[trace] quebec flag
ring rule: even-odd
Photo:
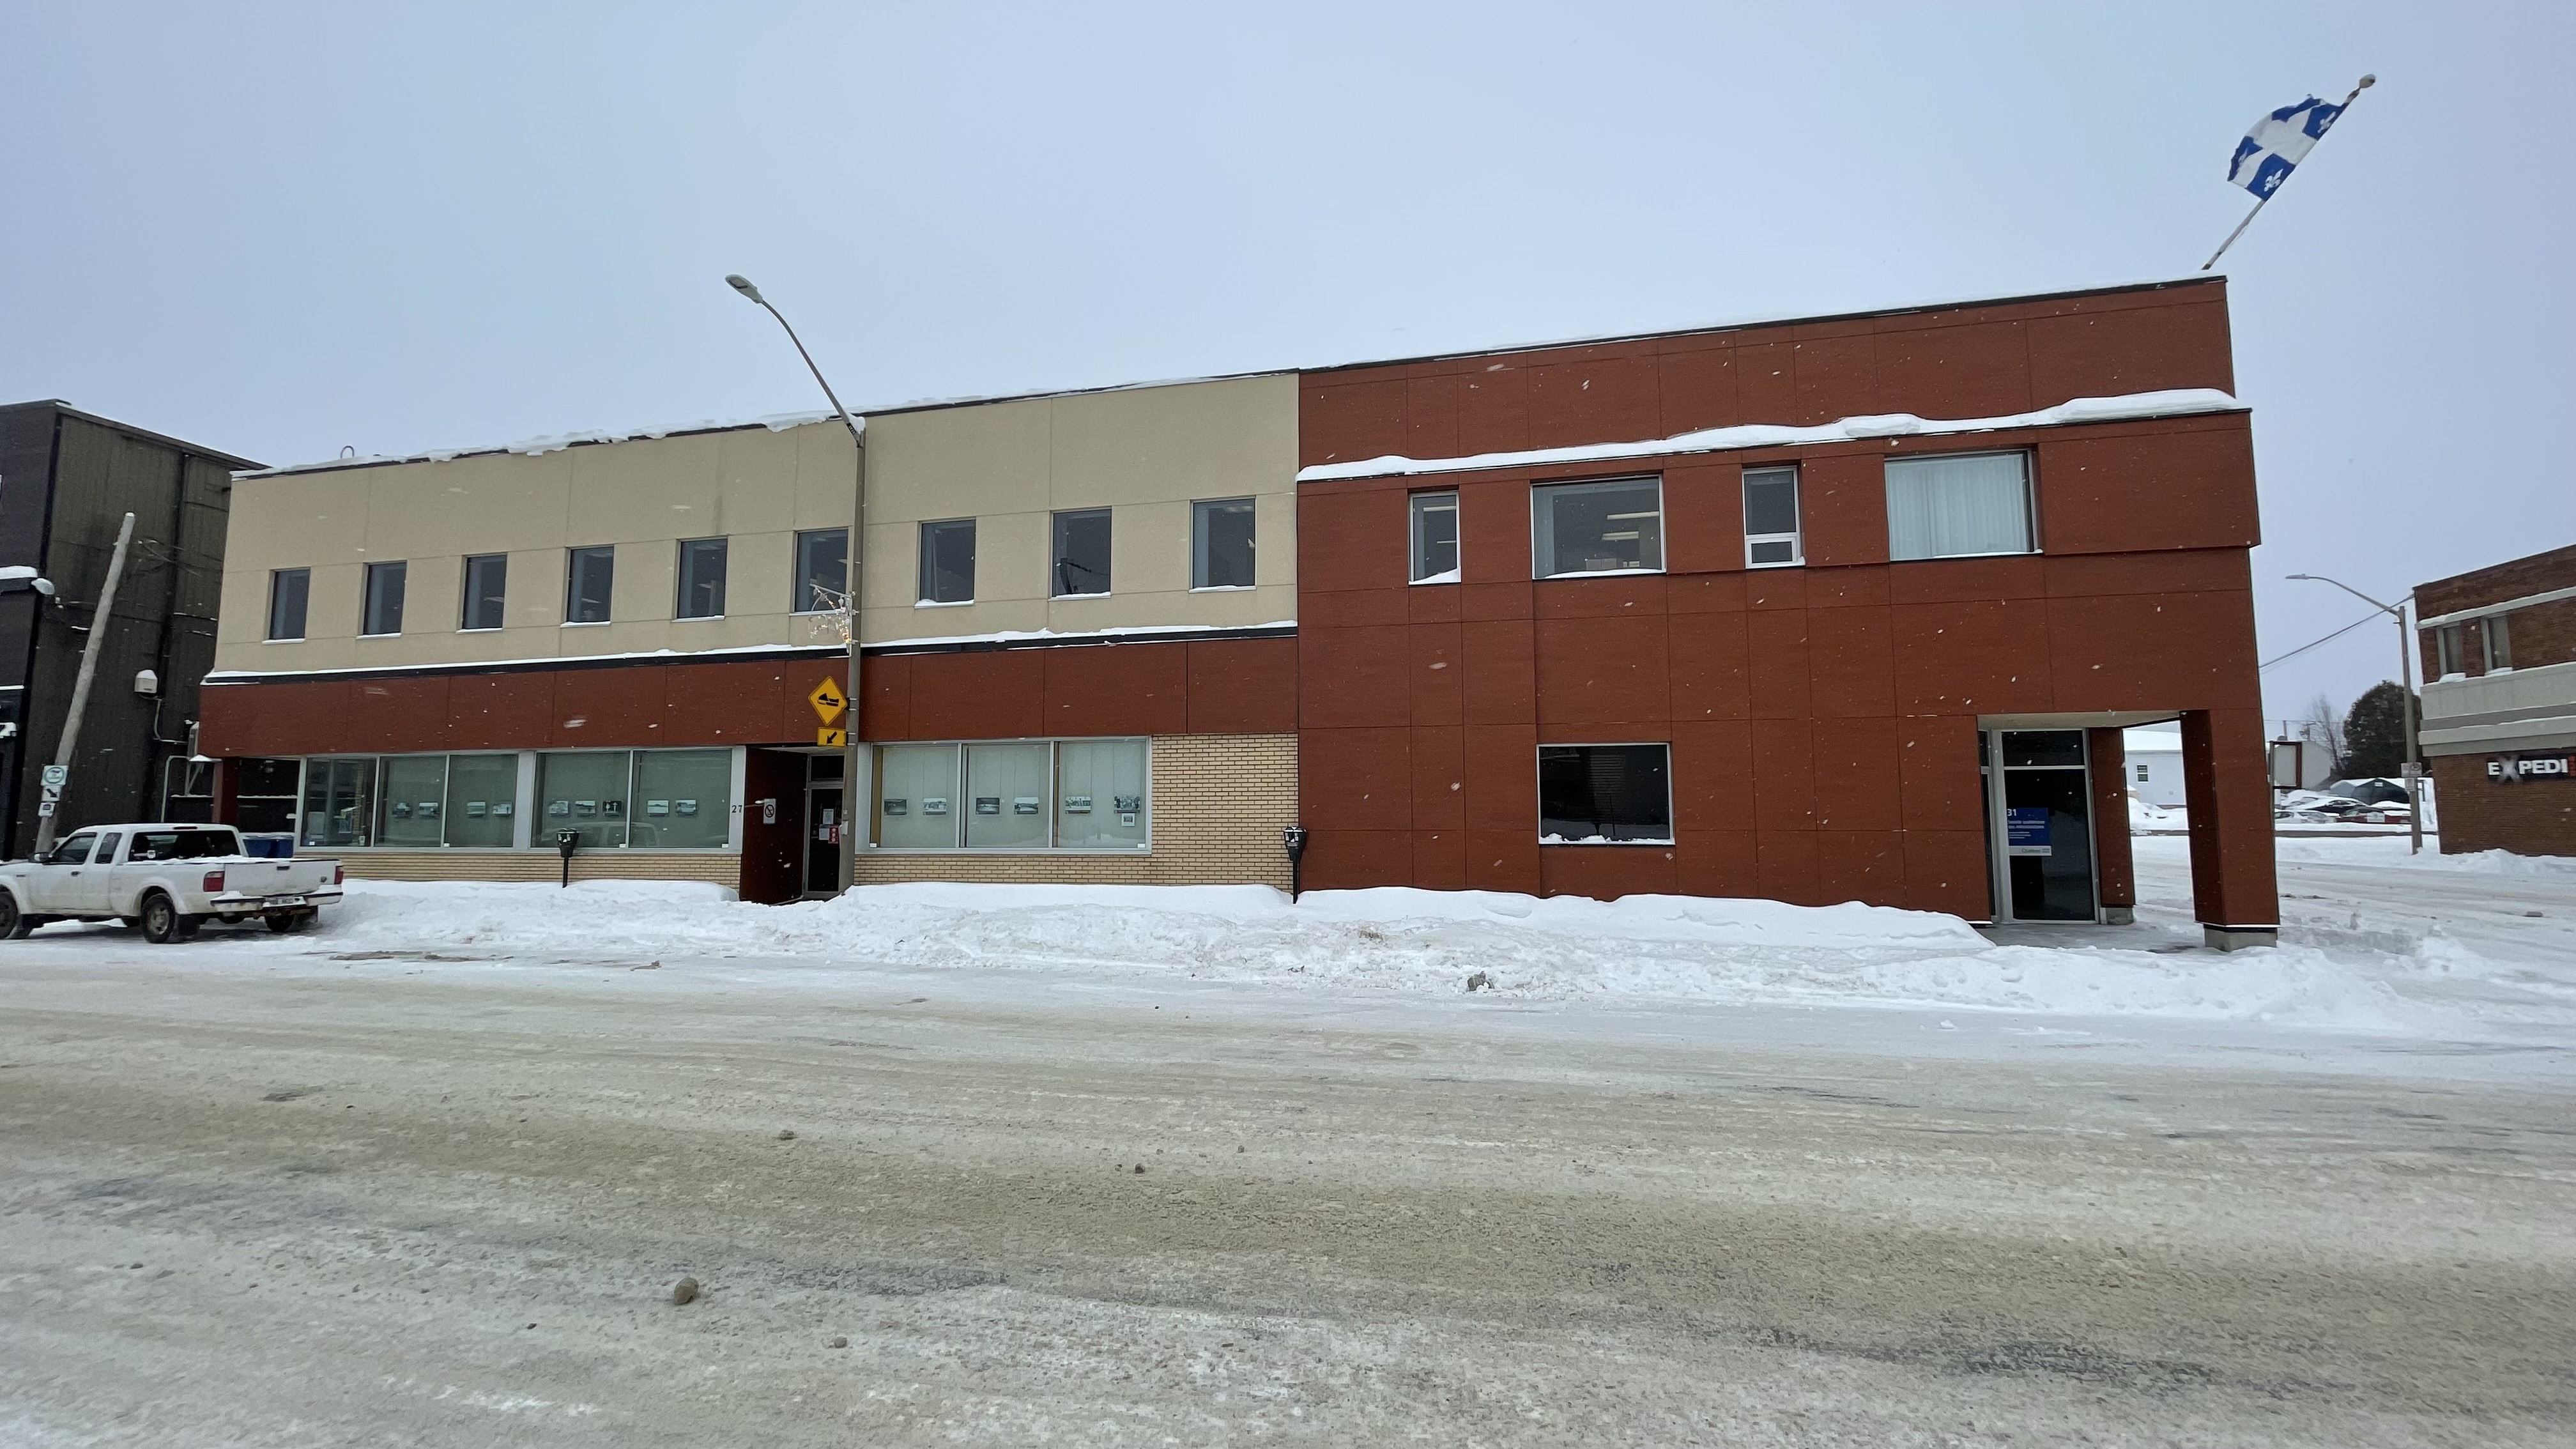
[[[2310,97],[2299,103],[2272,112],[2258,120],[2238,146],[2231,162],[2228,180],[2267,200],[2283,183],[2346,108]]]

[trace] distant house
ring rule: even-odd
[[[2164,808],[2182,808],[2185,802],[2182,743],[2180,731],[2134,726],[2123,731],[2125,788],[2140,801]]]

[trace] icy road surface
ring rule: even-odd
[[[1985,1006],[1888,1008],[1568,991],[1430,996],[1363,977],[1337,986],[1048,964],[848,965],[621,949],[586,956],[235,937],[157,949],[116,931],[53,932],[0,950],[0,1443],[37,1445],[2024,1444],[2545,1445],[2576,1440],[2576,1072],[2567,1049],[2567,875],[2440,869],[2348,853],[2284,866],[2294,939],[2384,1011],[2253,1017],[2146,990],[2129,1015],[2042,1014]],[[2110,983],[2181,936],[2154,910],[2109,958],[2050,966],[2048,944],[1992,952],[2038,978]],[[2180,866],[2140,845],[2151,900]]]

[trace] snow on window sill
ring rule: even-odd
[[[581,620],[575,621],[569,620],[563,622],[559,627],[564,628],[603,627],[615,621],[609,620]]]
[[[1255,589],[1257,585],[1203,585],[1193,587],[1187,592],[1198,593],[1239,592],[1249,592]]]
[[[1802,558],[1777,562],[1747,562],[1746,567],[1749,570],[1795,568],[1806,566]]]
[[[916,601],[913,607],[917,609],[934,609],[970,606],[977,601],[972,599],[948,601],[923,599]]]
[[[1648,838],[1614,839],[1602,836],[1574,838],[1551,834],[1543,834],[1538,842],[1544,845],[1586,846],[1672,846],[1677,842],[1671,838]]]
[[[291,638],[268,638],[261,642],[268,644],[299,644],[307,641],[306,636],[296,636]]]
[[[1646,568],[1632,568],[1597,570],[1581,570],[1534,576],[1540,580],[1552,580],[1615,577],[1627,577],[1664,574],[1666,570],[1660,567]]]
[[[1107,598],[1113,596],[1108,589],[1094,592],[1054,594],[1049,596],[1050,602],[1065,602]]]
[[[1456,584],[1462,582],[1462,569],[1454,568],[1439,573],[1409,580],[1410,585],[1425,585]]]
[[[492,633],[502,632],[502,626],[465,626],[459,628],[456,632],[461,634]]]
[[[713,622],[722,621],[726,616],[720,613],[709,615],[680,615],[675,617],[675,622]]]
[[[400,630],[386,633],[362,633],[356,637],[362,640],[373,639],[391,639],[403,637]]]

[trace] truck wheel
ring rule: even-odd
[[[142,930],[147,940],[155,944],[166,944],[193,933],[183,929],[183,919],[172,900],[164,892],[154,891],[143,900],[141,907]]]
[[[26,938],[38,923],[21,912],[13,896],[5,890],[0,890],[0,939],[16,940]]]
[[[302,930],[311,925],[315,918],[315,913],[307,911],[298,911],[266,915],[263,919],[268,930],[276,934],[286,934]]]

